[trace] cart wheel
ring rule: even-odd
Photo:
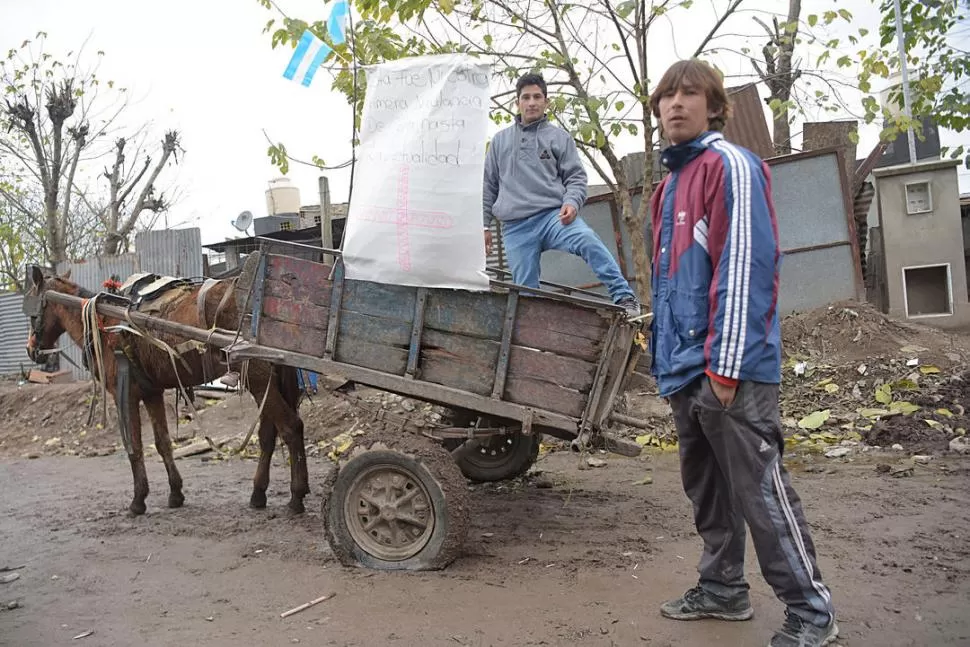
[[[368,449],[358,448],[347,462],[335,468],[328,480],[323,507],[323,515],[327,538],[336,557],[344,566],[360,566],[382,570],[434,570],[444,568],[458,556],[467,531],[467,489],[463,478],[447,451],[433,443],[401,438],[389,442],[372,444]]]
[[[472,481],[487,482],[511,479],[526,473],[536,460],[540,449],[541,434],[524,435],[519,432],[507,435],[497,435],[486,438],[464,441],[457,439],[449,439],[443,443],[446,448],[453,451],[454,458],[462,473]]]

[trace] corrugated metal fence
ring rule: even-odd
[[[21,373],[21,366],[29,369],[32,365],[26,354],[26,341],[29,335],[29,319],[22,312],[23,295],[15,292],[0,293],[0,329],[4,332],[0,342],[0,375],[15,375]]]
[[[151,272],[159,275],[193,279],[201,279],[203,275],[203,263],[201,249],[201,235],[198,228],[158,231],[147,231],[136,234],[135,247],[141,272]]]
[[[139,270],[138,254],[122,254],[124,255],[96,257],[84,262],[63,264],[57,270],[62,274],[69,268],[71,272],[70,279],[82,287],[95,292],[103,291],[103,282],[113,276],[123,281],[129,276]],[[66,334],[61,336],[58,343],[63,355],[71,361],[62,361],[61,369],[70,369],[76,380],[88,380],[88,372],[82,368],[83,352]]]
[[[203,272],[200,229],[196,228],[143,232],[136,235],[135,242],[136,253],[97,257],[82,262],[61,264],[57,271],[62,274],[70,268],[72,281],[89,290],[96,292],[102,291],[104,281],[114,276],[123,281],[132,274],[138,272],[151,272],[162,275],[201,279]],[[22,312],[23,295],[14,293],[0,294],[0,374],[19,374],[21,361],[27,367],[25,344],[29,322]],[[77,366],[82,366],[82,351],[65,334],[59,341],[60,348]],[[88,379],[88,373],[63,360],[61,369],[71,369],[76,380]]]

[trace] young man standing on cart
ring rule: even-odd
[[[539,288],[540,258],[544,250],[559,250],[582,257],[607,289],[614,303],[623,307],[632,316],[641,315],[639,302],[612,255],[596,234],[577,214],[587,196],[587,176],[572,136],[549,122],[545,113],[548,103],[546,82],[539,74],[527,74],[518,80],[516,88],[519,113],[514,124],[496,134],[489,147],[485,162],[483,201],[486,253],[490,253],[492,244],[490,226],[493,217],[501,221],[503,240],[515,283],[532,288]]]
[[[693,505],[696,527],[704,542],[698,585],[660,607],[663,616],[679,620],[714,619],[747,621],[753,614],[744,573],[745,523],[749,526],[763,576],[786,607],[786,620],[770,641],[770,647],[814,647],[831,644],[838,634],[830,591],[822,582],[808,525],[799,499],[782,464],[784,441],[780,424],[781,335],[777,307],[780,248],[767,166],[751,152],[725,141],[721,133],[730,111],[722,79],[709,65],[697,60],[678,62],[667,71],[651,97],[650,106],[671,146],[661,152],[661,161],[671,172],[653,194],[653,325],[651,339],[654,371],[661,396],[669,399],[678,433],[683,486]]]

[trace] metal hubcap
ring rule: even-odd
[[[358,546],[376,558],[389,561],[399,561],[408,559],[419,553],[429,541],[434,529],[434,511],[428,491],[416,476],[402,467],[387,465],[376,465],[359,474],[350,486],[349,495],[345,501],[345,516],[350,534]]]

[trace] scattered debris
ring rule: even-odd
[[[905,448],[900,444],[896,443],[891,446],[891,450],[898,451],[904,451]]]
[[[242,438],[242,434],[231,434],[213,438],[211,443],[205,438],[196,441],[184,447],[173,450],[173,458],[178,459],[205,453],[212,451],[213,447],[221,447],[230,441]]]
[[[0,584],[5,584],[13,582],[20,579],[20,574],[15,572],[7,573],[0,576]]]
[[[94,630],[89,630],[77,635],[72,638],[72,640],[77,640],[85,638],[94,634]]]
[[[851,448],[847,447],[836,447],[824,453],[827,458],[839,458],[844,457],[851,453]]]
[[[898,466],[894,466],[890,471],[890,476],[897,478],[908,477],[913,476],[915,471],[914,466],[910,465],[902,465]]]
[[[73,382],[74,379],[70,370],[63,370],[56,372],[47,372],[37,369],[32,369],[28,376],[28,381],[37,384],[60,384]]]
[[[970,441],[964,436],[958,436],[949,441],[949,450],[955,452],[962,454],[966,454],[970,453]]]
[[[596,468],[601,468],[607,466],[607,461],[596,457],[587,457],[586,463],[589,467]]]
[[[291,609],[280,614],[280,618],[286,618],[332,598],[337,594],[333,593],[331,594],[325,595]]]

